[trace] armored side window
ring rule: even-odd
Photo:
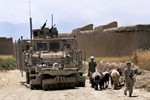
[[[37,50],[47,50],[47,48],[46,43],[37,43]]]
[[[58,52],[60,49],[60,43],[56,42],[52,43],[49,43],[49,50],[51,51]]]

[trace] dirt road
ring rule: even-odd
[[[133,97],[130,97],[124,96],[123,92],[124,86],[122,89],[118,90],[112,90],[110,86],[107,90],[98,91],[95,91],[95,90],[91,88],[88,79],[86,82],[86,87],[81,87],[73,89],[63,90],[44,91],[42,90],[31,90],[20,84],[20,82],[21,82],[25,81],[25,77],[21,77],[21,75],[19,71],[17,70],[12,70],[14,71],[4,72],[0,72],[0,100],[150,100],[150,93],[145,91],[145,90],[140,89],[136,89],[134,90]]]

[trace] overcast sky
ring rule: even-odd
[[[139,24],[150,24],[150,8],[149,3],[150,5],[150,0],[30,0],[31,10],[31,15],[33,22],[33,28],[40,28],[45,21],[46,20],[48,20],[47,25],[49,28],[51,25],[51,14],[55,15],[54,16],[54,22],[58,28],[59,32],[61,33],[66,32],[70,32],[75,28],[84,26],[84,25],[93,23],[95,27],[96,26],[106,24],[113,21],[117,21],[120,27],[121,26],[125,26]],[[0,23],[8,23],[16,25],[21,24],[29,24],[29,0],[1,0],[0,5]],[[3,35],[7,34],[7,36],[9,35],[11,36],[10,32],[9,34],[8,34],[3,31]],[[2,33],[0,33],[0,36],[2,36]],[[29,28],[26,29],[29,31]]]

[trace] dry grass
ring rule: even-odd
[[[125,57],[104,57],[96,58],[97,63],[98,62],[102,61],[107,62],[117,62],[115,63],[121,62],[125,62],[131,60],[132,60],[132,58],[127,56]]]
[[[14,57],[12,56],[6,55],[8,56],[0,55],[0,71],[4,71],[16,69],[17,65],[16,67],[16,61]]]
[[[150,51],[148,50],[139,50],[132,55],[132,56],[118,57],[104,57],[96,58],[97,63],[98,62],[102,61],[107,62],[117,62],[115,63],[122,62],[131,61],[137,65],[142,69],[149,70],[150,72]]]
[[[146,51],[148,50],[144,51],[138,51],[136,52],[137,58],[137,65],[141,68],[147,70],[149,70],[150,72],[150,51]]]
[[[13,58],[13,56],[11,55],[0,55],[0,60],[5,60],[6,59]]]

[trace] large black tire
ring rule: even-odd
[[[64,89],[64,84],[62,83],[63,84],[59,84],[59,89]]]
[[[54,89],[54,85],[49,85],[48,88],[49,90],[53,90]]]
[[[30,82],[30,75],[28,71],[26,73],[26,81],[28,85]]]
[[[54,89],[57,90],[59,89],[59,85],[58,84],[54,84]]]
[[[69,84],[71,89],[74,89],[75,87],[75,83],[71,83]]]
[[[80,82],[80,86],[83,87],[85,87],[85,82]]]
[[[48,86],[46,85],[42,85],[43,90],[46,91],[48,90]]]
[[[64,86],[65,89],[69,89],[69,83],[65,83]]]
[[[33,90],[34,90],[35,86],[31,84],[30,85],[30,89]]]

